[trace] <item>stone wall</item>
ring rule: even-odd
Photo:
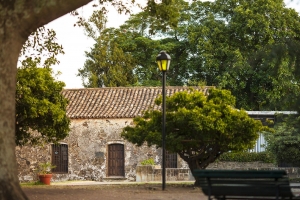
[[[38,179],[37,175],[35,170],[40,162],[45,162],[50,161],[51,157],[50,148],[49,144],[44,146],[40,146],[32,148],[33,147],[26,146],[20,147],[16,147],[16,154],[18,169],[18,176],[20,181],[34,181]]]
[[[71,130],[68,137],[62,141],[68,145],[68,158],[69,162],[67,174],[55,174],[53,178],[54,181],[59,180],[92,180],[101,181],[103,177],[106,177],[106,170],[107,144],[118,143],[124,144],[126,173],[125,174],[127,178],[131,177],[135,178],[135,171],[134,169],[138,161],[138,153],[143,151],[142,159],[147,157],[147,155],[152,154],[154,148],[142,148],[138,151],[135,146],[125,141],[120,137],[120,133],[123,127],[131,121],[124,119],[96,120],[85,120],[79,119],[71,121]],[[17,158],[19,166],[19,178],[21,181],[31,179],[35,180],[34,170],[39,162],[50,161],[51,159],[51,150],[50,145],[43,147],[33,147],[35,148],[27,147],[17,148]]]
[[[136,171],[136,182],[142,182],[157,181],[161,181],[162,179],[162,171],[160,167],[148,165],[149,166],[137,166]],[[189,169],[177,168],[166,168],[166,181],[189,181],[194,180],[194,179]]]
[[[224,170],[222,169],[229,170],[286,170],[287,174],[288,174],[289,178],[300,178],[300,168],[290,167],[292,168],[281,168],[277,167],[273,164],[269,163],[255,162],[217,162],[210,164],[206,169]],[[136,182],[162,181],[161,169],[160,167],[150,166],[137,166],[136,173]],[[166,181],[193,181],[195,180],[189,169],[182,169],[166,168]]]
[[[107,120],[95,119],[77,119],[71,121],[71,130],[68,137],[61,142],[68,145],[68,173],[62,174],[54,174],[53,181],[74,180],[83,180],[108,181],[108,165],[107,161],[108,151],[107,149],[109,144],[124,144],[125,172],[124,180],[129,181],[141,181],[148,180],[143,177],[151,177],[151,181],[161,179],[161,169],[155,169],[146,173],[146,176],[140,173],[137,166],[141,161],[151,158],[155,159],[155,164],[160,165],[161,161],[161,150],[154,147],[149,147],[146,145],[138,147],[122,139],[120,135],[123,128],[132,122],[132,119],[111,119]],[[33,181],[37,180],[37,175],[35,170],[40,162],[44,162],[51,161],[51,144],[34,147],[26,146],[20,147],[16,147],[16,154],[18,166],[18,177],[21,182],[28,181]],[[278,168],[271,164],[266,164],[258,162],[252,163],[216,162],[208,166],[209,169],[267,169]],[[187,164],[178,157],[177,162],[178,169],[167,169],[167,180],[191,180],[191,173],[189,172]],[[289,168],[289,174],[299,178],[298,168]]]
[[[71,130],[68,137],[61,142],[68,145],[68,173],[64,174],[54,174],[53,181],[72,180],[89,180],[102,181],[107,178],[107,149],[109,144],[124,144],[125,172],[125,179],[129,181],[135,181],[136,177],[136,166],[142,161],[150,158],[154,159],[156,164],[161,164],[161,150],[153,146],[149,147],[146,145],[138,147],[128,142],[121,138],[120,134],[123,128],[132,122],[132,119],[110,119],[106,120],[96,119],[72,119],[71,124]],[[51,145],[44,145],[46,146],[31,147],[27,146],[21,147],[16,147],[16,152],[18,165],[19,177],[19,181],[28,181],[37,180],[36,172],[34,171],[40,162],[51,161]],[[178,163],[178,167],[183,168],[187,167],[185,163],[179,159]]]
[[[277,167],[277,166],[271,163],[255,162],[213,162],[215,163],[211,163],[207,168],[208,169],[255,169],[272,168]]]
[[[277,167],[277,165],[271,163],[253,162],[214,162],[207,167],[207,169],[216,169],[216,170],[220,169],[224,169],[243,170],[285,170],[290,178],[300,178],[300,168],[298,167]]]

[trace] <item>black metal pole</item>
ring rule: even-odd
[[[166,135],[165,131],[166,115],[166,96],[165,92],[166,78],[166,71],[163,71],[163,79],[162,96],[163,99],[162,104],[162,111],[163,109],[162,118],[162,122],[163,120],[162,127],[162,190],[165,190],[166,184],[166,160],[165,155],[166,157],[165,146],[165,141]]]

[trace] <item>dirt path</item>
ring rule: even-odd
[[[105,200],[203,200],[208,198],[202,194],[201,190],[190,185],[167,185],[165,191],[162,192],[161,185],[146,185],[105,185],[83,186],[56,186],[58,185],[50,186],[24,186],[22,187],[25,193],[26,193],[30,200],[100,200],[98,199]]]

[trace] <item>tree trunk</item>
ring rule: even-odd
[[[0,200],[24,200],[28,199],[21,189],[18,179],[15,152],[15,97],[16,81],[17,63],[20,51],[22,46],[27,39],[30,33],[34,31],[39,27],[44,25],[57,18],[73,10],[90,2],[92,0],[6,0],[4,1],[0,1],[0,109],[0,192]]]
[[[17,174],[17,170],[15,154],[15,99],[16,77],[16,68],[19,52],[23,41],[16,37],[16,33],[9,29],[5,29],[5,32],[11,32],[11,34],[0,35],[0,108],[1,106],[0,113],[0,199],[6,200],[13,199],[21,199],[19,200],[27,199],[23,193],[19,185]]]
[[[188,165],[190,169],[190,170],[194,177],[196,176],[194,176],[193,172],[196,168],[197,169],[205,170],[205,169],[209,164],[209,163],[201,165],[199,165],[199,160],[197,159],[191,159],[188,161]],[[199,179],[198,181],[195,177],[195,182],[194,185],[197,186],[199,185]]]
[[[204,170],[207,168],[209,164],[214,162],[223,152],[220,152],[219,147],[217,146],[209,146],[205,145],[206,148],[209,149],[215,149],[213,150],[207,151],[209,150],[198,150],[198,154],[193,153],[193,151],[186,151],[180,152],[178,153],[181,158],[185,161],[186,161],[188,165],[190,170],[194,177],[193,171],[197,169]],[[195,177],[195,184],[193,185],[198,186],[199,184],[199,179],[198,181]]]

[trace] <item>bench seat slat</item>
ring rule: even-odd
[[[254,187],[248,188],[250,187],[234,186],[235,187],[229,186],[214,186],[213,188],[212,186],[211,192],[214,196],[218,196],[226,194],[226,196],[229,195],[234,196],[232,195],[247,196],[271,196],[275,197],[277,194],[277,188],[275,187]],[[281,190],[280,188],[278,195],[281,196],[293,196],[293,194],[288,187],[284,189],[282,188]],[[204,188],[202,188],[204,194],[208,195],[209,193],[208,187]],[[237,191],[238,189],[238,193]]]
[[[225,179],[210,179],[210,182],[207,181],[209,180],[203,180],[199,181],[199,184],[203,185],[208,184],[214,185],[217,184],[239,184],[256,185],[289,185],[289,184],[288,180],[280,180],[276,181],[276,184],[274,179],[272,180],[253,180],[255,179],[249,180],[243,180]]]

